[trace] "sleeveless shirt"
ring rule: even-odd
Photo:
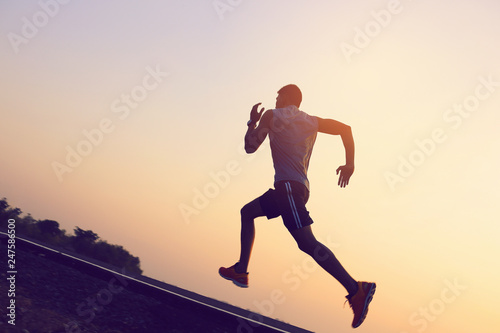
[[[275,182],[286,180],[299,182],[303,184],[309,189],[309,182],[307,176],[307,172],[311,155],[316,138],[318,129],[318,122],[317,118],[299,110],[295,105],[291,105],[284,108],[273,109],[273,118],[269,133],[271,149],[275,172]]]

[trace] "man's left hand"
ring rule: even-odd
[[[250,118],[251,122],[256,124],[260,119],[263,112],[265,108],[261,108],[260,112],[258,111],[258,107],[259,107],[261,103],[258,103],[253,106],[253,107],[250,114]]]

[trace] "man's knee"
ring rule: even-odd
[[[242,207],[240,211],[240,216],[241,214],[242,219],[248,218],[250,215],[251,207],[250,209],[249,204],[246,204],[246,205]]]
[[[298,239],[297,242],[297,244],[300,250],[312,256],[313,256],[315,251],[317,251],[318,244],[317,243],[316,239]]]
[[[260,215],[258,211],[256,206],[255,208],[255,202],[250,202],[241,208],[240,212],[242,220],[252,220]]]

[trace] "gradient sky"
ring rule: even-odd
[[[313,229],[317,237],[329,246],[355,279],[377,281],[378,288],[367,319],[358,332],[435,333],[499,332],[498,310],[499,246],[499,153],[500,60],[500,4],[496,1],[298,1],[68,1],[37,0],[0,2],[0,115],[0,195],[37,219],[55,219],[70,233],[76,226],[92,230],[109,243],[120,244],[140,258],[145,275],[318,332],[351,332],[352,310],[343,307],[345,290],[298,249],[280,220],[256,220],[257,236],[250,266],[250,289],[240,290],[218,276],[218,267],[232,265],[239,256],[239,209],[272,186],[273,169],[267,140],[254,156],[243,155],[241,147],[251,106],[258,102],[272,109],[278,88],[293,82],[303,90],[302,111],[351,124],[356,144],[356,170],[347,189],[339,189],[334,170],[345,162],[341,138],[319,135],[310,164],[311,195],[308,207],[315,222]],[[67,156],[72,149],[86,156]],[[283,296],[272,304],[272,293]]]

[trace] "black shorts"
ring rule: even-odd
[[[275,189],[270,189],[259,198],[260,205],[266,217],[269,219],[275,218],[281,216],[285,225],[288,230],[295,230],[312,224],[313,222],[305,206],[309,197],[309,190],[301,183],[293,181],[280,181],[275,184]]]

